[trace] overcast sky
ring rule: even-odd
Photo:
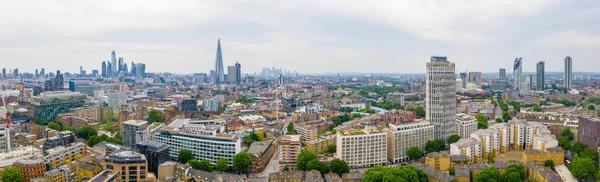
[[[430,55],[441,55],[456,63],[458,70],[496,72],[501,67],[512,73],[512,65],[515,57],[523,57],[525,71],[535,71],[535,61],[546,61],[546,71],[563,71],[563,60],[566,55],[572,55],[574,71],[600,72],[600,1],[594,0],[565,1],[543,0],[395,0],[384,1],[346,0],[253,0],[249,1],[209,0],[167,0],[163,1],[147,0],[132,1],[126,0],[77,1],[72,0],[4,1],[0,7],[0,67],[13,68],[18,67],[22,71],[32,72],[37,68],[77,72],[82,65],[85,70],[100,69],[101,62],[109,60],[112,49],[130,65],[131,61],[147,63],[147,71],[186,73],[207,72],[214,67],[217,39],[221,38],[225,66],[240,62],[243,73],[254,73],[265,67],[279,67],[304,73],[349,72],[423,73]]]

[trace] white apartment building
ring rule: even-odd
[[[455,128],[456,112],[456,84],[455,63],[447,61],[447,57],[431,56],[430,61],[426,65],[426,96],[425,100],[426,104],[426,120],[430,121],[435,127],[434,138],[447,140],[450,136],[456,132]]]
[[[124,146],[128,148],[135,149],[136,147],[137,142],[144,139],[148,137],[148,133],[143,131],[147,130],[148,126],[149,126],[148,121],[138,120],[129,120],[122,123],[122,125],[121,136],[124,143]]]
[[[509,144],[513,150],[524,150],[526,138],[526,133],[527,121],[525,120],[511,120],[508,122],[510,126],[510,144]]]
[[[535,123],[529,122],[526,127],[525,140],[526,145],[526,149],[533,149],[534,141],[534,135],[541,134],[550,134],[549,128],[548,130],[547,127],[539,123]]]
[[[127,97],[128,97],[126,93],[108,93],[107,96],[107,100],[108,106],[114,110],[118,108],[122,105],[128,104],[127,103]]]
[[[362,168],[385,164],[387,161],[387,141],[385,132],[370,132],[362,131],[357,134],[352,134],[347,131],[342,131],[338,130],[336,138],[336,157],[341,159],[347,162],[350,168]]]
[[[453,156],[467,156],[474,162],[479,162],[481,159],[482,154],[481,145],[482,145],[480,141],[479,141],[474,138],[467,138],[465,139],[461,139],[458,141],[454,143],[450,144],[450,155]]]
[[[456,124],[455,129],[456,127],[456,132],[461,138],[461,139],[465,138],[469,138],[471,134],[478,130],[478,126],[476,118],[470,115],[459,113],[460,114],[456,114]]]
[[[547,133],[543,134],[537,134],[533,136],[533,144],[532,149],[536,150],[545,151],[549,148],[555,148],[559,146],[555,136],[551,134]]]
[[[230,168],[233,164],[233,156],[242,151],[241,146],[241,139],[232,134],[225,133],[225,128],[226,122],[223,120],[201,120],[179,119],[174,121],[168,126],[161,128],[159,133],[156,137],[156,141],[166,144],[169,148],[169,156],[172,158],[176,158],[181,150],[184,149],[192,151],[196,160],[207,160],[214,166],[218,160],[223,158],[228,159]]]
[[[508,151],[510,143],[510,135],[511,135],[510,131],[511,127],[510,124],[506,123],[498,123],[488,127],[491,129],[493,129],[498,132],[499,136],[499,140],[498,140],[500,148],[500,153],[504,153]]]
[[[410,160],[406,153],[409,148],[415,146],[419,147],[423,151],[425,151],[426,143],[430,140],[434,140],[434,126],[430,122],[423,120],[414,120],[416,121],[396,124],[389,123],[389,127],[384,129],[387,135],[387,156],[388,160],[394,163],[404,162]]]
[[[495,156],[500,154],[499,153],[500,146],[499,137],[500,139],[499,134],[496,130],[492,129],[481,129],[472,134],[471,133],[471,138],[473,138],[477,140],[477,141],[481,143],[482,157],[487,157],[490,153]]]

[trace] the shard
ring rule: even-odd
[[[218,39],[218,44],[216,57],[215,70],[214,79],[213,77],[214,84],[217,84],[222,83],[225,81],[224,78],[224,73],[223,60],[220,42],[220,39]]]

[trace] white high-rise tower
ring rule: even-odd
[[[456,84],[455,63],[447,61],[447,57],[432,56],[426,66],[427,70],[426,71],[426,120],[430,121],[435,127],[434,135],[435,139],[444,139],[445,141],[453,134],[455,134],[455,128],[454,128],[456,116]]]
[[[513,88],[514,90],[518,90],[520,88],[522,75],[522,57],[517,57],[519,58],[515,58],[513,70],[513,78],[514,83]]]

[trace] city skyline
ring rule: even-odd
[[[244,2],[208,2],[182,1],[175,3],[153,3],[117,2],[112,7],[98,2],[64,4],[41,1],[39,6],[30,7],[25,2],[12,2],[1,11],[6,19],[0,23],[4,28],[0,33],[2,42],[6,42],[0,54],[6,60],[3,67],[12,68],[19,67],[21,72],[31,72],[42,67],[51,70],[62,70],[75,73],[81,65],[88,72],[94,69],[100,70],[99,63],[110,60],[109,53],[114,50],[127,61],[143,62],[148,65],[148,72],[208,73],[214,65],[214,40],[221,36],[225,57],[224,67],[239,62],[245,66],[245,73],[259,72],[262,67],[277,67],[304,73],[326,73],[349,72],[374,73],[424,73],[423,69],[413,69],[424,66],[429,56],[444,55],[455,61],[458,71],[494,72],[499,68],[511,68],[514,57],[523,57],[523,72],[535,72],[535,62],[545,61],[549,72],[563,70],[563,58],[570,55],[576,61],[572,71],[594,72],[593,68],[584,65],[593,63],[599,51],[600,34],[594,22],[600,17],[599,2],[537,1],[468,2],[460,1],[422,2],[418,1],[390,2],[303,3],[283,1],[268,4]],[[216,16],[218,11],[229,13],[228,17]],[[86,17],[71,16],[85,11]],[[79,26],[57,26],[73,23]],[[565,26],[549,26],[555,24],[569,24]],[[563,11],[578,12],[564,15]]]

